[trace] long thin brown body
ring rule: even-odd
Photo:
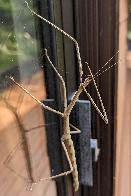
[[[72,173],[73,181],[74,182],[73,185],[75,191],[77,191],[79,187],[79,185],[78,172],[77,167],[76,160],[74,146],[73,142],[71,138],[71,135],[68,136],[68,137],[64,142],[66,146],[68,153],[69,156],[72,164],[73,169]]]
[[[65,83],[62,77],[56,69],[50,59],[47,53],[47,50],[45,49],[46,56],[50,64],[57,74],[61,81],[63,86],[64,94],[64,112],[57,111],[47,106],[42,103],[35,97],[30,93],[26,89],[16,82],[15,81],[12,77],[10,77],[12,81],[28,94],[35,100],[43,107],[48,110],[58,114],[63,117],[64,124],[63,125],[63,135],[61,139],[62,145],[63,147],[69,163],[70,169],[70,171],[65,172],[61,174],[43,179],[39,179],[38,181],[34,182],[26,180],[27,181],[29,186],[28,186],[30,191],[32,190],[33,184],[37,184],[41,181],[51,179],[62,176],[67,175],[70,173],[72,173],[74,184],[73,182],[74,190],[77,191],[79,187],[79,185],[78,174],[76,161],[74,145],[72,140],[71,138],[71,134],[81,132],[77,128],[72,125],[69,124],[69,120],[70,114],[80,94],[84,91],[95,108],[105,122],[108,123],[107,115],[106,114],[102,100],[99,92],[93,75],[89,67],[88,65],[88,67],[90,74],[88,78],[87,77],[83,83],[81,83],[72,100],[68,106],[67,104],[67,100]],[[81,78],[83,73],[82,68],[81,59],[80,55],[79,48],[77,41],[68,34],[58,27],[54,25],[54,24],[43,18],[32,10],[29,6],[27,2],[26,1],[27,6],[31,12],[49,24],[62,33],[75,43],[77,54],[79,68],[80,78]],[[102,114],[90,95],[86,90],[86,86],[91,82],[89,81],[93,81],[96,90],[104,115]],[[96,76],[100,75],[99,71],[94,75]],[[70,130],[70,127],[74,128],[75,131]],[[15,170],[11,170],[14,171],[18,176],[18,172],[15,172]]]
[[[74,182],[74,187],[75,191],[77,191],[79,186],[78,174],[76,160],[75,156],[75,152],[73,142],[71,138],[71,133],[69,123],[69,118],[71,111],[73,108],[79,96],[83,90],[85,91],[88,97],[100,115],[105,122],[108,123],[108,121],[104,107],[98,90],[93,76],[91,71],[89,67],[88,68],[90,72],[91,76],[90,77],[85,79],[84,83],[81,83],[78,90],[75,94],[71,102],[67,107],[67,103],[66,90],[65,83],[63,79],[58,72],[52,63],[48,55],[46,50],[46,55],[48,60],[55,71],[60,79],[62,83],[64,91],[64,111],[63,115],[64,121],[64,133],[61,140],[63,141],[67,150],[70,161],[68,159],[69,163],[71,160],[71,164],[73,169],[72,174]],[[79,46],[77,42],[77,41],[64,31],[52,23],[35,12],[31,9],[26,1],[25,2],[29,10],[35,15],[53,27],[69,38],[69,39],[75,43],[77,55],[79,69],[80,77],[81,78],[83,73],[82,68],[81,58],[80,55]],[[95,87],[97,91],[98,96],[100,100],[101,104],[104,113],[104,117],[103,115],[98,108],[94,102],[90,95],[86,90],[85,88],[89,83],[92,79],[93,80]]]
[[[70,173],[72,173],[74,184],[73,182],[74,190],[77,191],[79,187],[79,185],[78,174],[76,161],[74,145],[70,134],[71,134],[70,127],[69,118],[71,111],[73,108],[79,96],[83,90],[83,88],[87,86],[92,79],[86,79],[84,83],[80,84],[80,86],[78,90],[75,94],[71,102],[65,109],[64,113],[63,113],[56,111],[53,110],[53,112],[55,112],[63,117],[64,124],[63,129],[64,129],[63,131],[64,133],[61,139],[61,142],[64,142],[66,149],[68,153],[69,159],[71,163],[71,171],[65,172],[63,174],[66,175]],[[46,109],[51,110],[52,112],[52,108],[46,106],[38,100],[23,87],[19,84],[11,77],[10,77],[12,81],[28,94],[34,99],[42,106]],[[41,181],[49,179],[52,179],[56,177],[60,177],[61,175],[62,174],[58,175],[50,177],[45,179],[41,179],[36,182],[30,182],[31,185],[36,184]],[[32,189],[32,186],[30,186],[31,188],[29,189]]]
[[[67,133],[67,129],[66,129],[68,126],[68,130],[69,132],[64,135],[65,137],[66,135],[64,142],[67,149],[68,153],[73,169],[72,173],[74,184],[73,182],[74,190],[77,191],[79,187],[79,185],[78,174],[76,160],[74,146],[73,142],[71,138],[70,132],[70,127],[67,125],[69,125],[69,118],[64,118],[64,129]]]
[[[79,187],[78,173],[76,161],[74,146],[73,141],[72,141],[70,133],[71,133],[69,123],[69,118],[71,111],[73,108],[79,96],[83,90],[83,87],[86,87],[92,79],[86,79],[84,83],[80,85],[80,86],[78,90],[75,94],[72,101],[71,102],[65,110],[64,115],[64,135],[63,133],[64,138],[64,142],[68,152],[68,154],[70,158],[72,165],[73,169],[72,173],[74,184],[73,182],[74,190],[77,191]],[[62,138],[63,140],[63,137]]]

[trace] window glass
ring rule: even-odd
[[[1,195],[36,195],[56,195],[55,183],[52,181],[47,181],[41,182],[33,186],[33,190],[30,194],[26,189],[30,189],[30,183],[27,182],[35,181],[50,176],[49,160],[47,155],[45,127],[43,108],[37,103],[10,79],[11,76],[21,85],[40,100],[43,101],[46,97],[46,93],[43,68],[41,47],[40,46],[39,26],[38,21],[28,9],[24,2],[20,0],[5,0],[7,1],[0,0],[0,125],[0,156],[1,154],[0,163],[0,178],[1,184],[0,189]],[[30,6],[33,7],[37,12],[37,8],[33,3],[33,1],[29,1]]]

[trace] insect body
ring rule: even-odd
[[[72,173],[73,178],[74,182],[74,190],[77,191],[79,187],[78,174],[76,160],[75,156],[75,152],[73,142],[71,138],[71,134],[80,133],[80,130],[78,129],[74,126],[69,123],[69,120],[70,114],[79,96],[84,89],[85,91],[85,87],[92,81],[92,78],[93,76],[91,72],[91,77],[84,79],[86,80],[82,83],[80,85],[72,100],[68,106],[67,105],[67,100],[65,96],[64,98],[64,107],[65,105],[64,113],[62,113],[51,108],[47,106],[46,106],[42,103],[36,98],[31,94],[23,87],[19,84],[11,77],[11,80],[17,85],[34,99],[43,107],[46,109],[58,114],[62,116],[64,121],[63,130],[64,133],[61,139],[61,142],[68,160],[70,168],[70,170],[66,172],[47,178],[38,180],[37,182],[32,182],[30,183],[35,184],[41,181],[51,179],[62,176],[67,175],[70,173]],[[61,81],[62,81],[63,87],[66,85],[65,84],[62,77],[60,75],[54,66],[51,62],[48,55],[47,54],[47,50],[44,51],[46,51],[46,55],[49,61],[59,77],[60,77]],[[104,110],[104,115],[101,114],[106,123],[108,123],[107,117],[105,112]],[[95,104],[96,103],[92,102],[95,107],[98,111],[99,110]],[[65,94],[66,96],[66,88],[64,88],[64,96]],[[71,131],[70,128],[71,127],[76,131]],[[90,95],[90,100],[92,101],[92,99]],[[89,95],[87,92],[87,91],[85,92]],[[103,104],[102,107],[104,107]]]
[[[43,107],[48,110],[60,115],[63,119],[63,135],[61,139],[61,142],[67,158],[69,163],[70,169],[69,171],[50,177],[44,179],[40,179],[36,181],[30,181],[32,182],[25,180],[32,185],[28,188],[31,192],[33,184],[36,184],[41,181],[51,179],[62,176],[67,175],[70,173],[72,173],[74,184],[74,190],[77,191],[79,187],[78,174],[74,147],[73,142],[71,138],[71,134],[80,133],[80,130],[74,126],[69,123],[70,114],[80,94],[84,91],[95,108],[101,117],[105,122],[108,125],[108,121],[107,117],[102,100],[95,81],[95,77],[96,77],[102,73],[103,72],[99,72],[100,70],[93,76],[91,70],[87,64],[90,74],[85,80],[83,83],[81,82],[79,87],[72,99],[69,105],[67,103],[66,88],[65,83],[62,77],[54,66],[49,57],[47,53],[47,51],[45,48],[45,54],[47,59],[59,78],[62,84],[64,93],[64,111],[63,113],[59,111],[55,110],[50,107],[45,105],[41,102],[35,97],[26,89],[15,81],[14,78],[10,77],[11,80],[35,100]],[[61,29],[50,22],[33,11],[29,6],[27,2],[25,2],[30,11],[37,16],[62,33],[70,39],[75,43],[78,61],[80,76],[81,79],[83,73],[80,55],[79,48],[77,41],[68,34]],[[102,109],[103,113],[101,113],[101,112],[97,106],[89,93],[87,92],[86,87],[91,81],[93,82],[100,102]],[[113,57],[102,67],[103,68],[110,61]],[[74,131],[70,130],[73,128]]]

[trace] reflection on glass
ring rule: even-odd
[[[1,195],[28,195],[26,188],[28,182],[36,181],[42,178],[50,176],[49,160],[47,155],[46,144],[45,126],[43,114],[44,114],[43,109],[32,99],[10,80],[10,76],[12,76],[22,85],[41,101],[46,98],[46,93],[45,89],[42,59],[42,55],[40,53],[40,42],[38,34],[38,24],[34,17],[27,8],[24,1],[16,0],[8,0],[6,1],[0,0],[0,117],[1,121],[0,132],[0,152],[1,156],[0,163],[0,178],[1,184],[0,189]],[[35,185],[34,184],[33,190],[29,195],[56,195],[55,183],[51,181],[45,181]],[[29,5],[33,5],[31,0]]]

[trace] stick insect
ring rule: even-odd
[[[45,49],[45,54],[48,61],[56,73],[60,80],[62,84],[64,93],[64,111],[63,113],[59,111],[55,110],[50,107],[45,105],[41,102],[35,97],[25,88],[15,81],[13,77],[10,77],[10,79],[26,93],[30,96],[43,107],[43,108],[53,112],[59,115],[63,118],[63,135],[61,139],[61,143],[65,152],[70,168],[70,170],[54,176],[43,179],[40,179],[37,181],[30,182],[28,181],[31,185],[29,189],[31,192],[33,184],[36,184],[42,181],[50,179],[54,179],[54,178],[67,175],[71,173],[72,173],[74,184],[73,182],[74,190],[77,191],[79,187],[78,173],[75,155],[75,151],[72,139],[71,138],[71,134],[81,133],[80,132],[80,130],[71,124],[69,122],[70,114],[80,94],[84,91],[95,108],[99,114],[106,124],[108,124],[108,120],[106,112],[99,92],[95,81],[95,78],[116,64],[116,63],[113,65],[104,70],[104,71],[100,72],[100,70],[94,75],[93,75],[91,70],[87,63],[86,63],[90,73],[90,74],[82,83],[82,75],[83,75],[81,59],[79,50],[79,46],[76,40],[64,31],[46,19],[42,17],[35,12],[31,9],[26,1],[25,2],[29,10],[35,15],[43,20],[66,36],[75,43],[77,55],[79,69],[80,77],[80,85],[78,89],[73,97],[71,102],[68,105],[67,103],[66,88],[65,83],[62,77],[51,61],[49,55],[48,57],[47,49]],[[99,109],[92,98],[91,95],[87,92],[86,88],[92,80],[92,82],[93,82],[100,102],[102,109],[102,113]],[[118,52],[101,68],[102,70],[106,64],[110,62],[111,60]],[[71,129],[72,127],[73,131]]]

